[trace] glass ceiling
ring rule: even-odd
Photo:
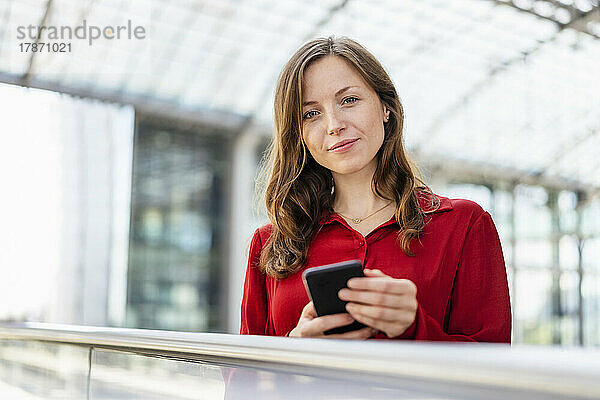
[[[168,105],[191,115],[200,111],[248,117],[268,132],[271,126],[273,91],[278,72],[294,50],[307,40],[317,36],[346,35],[361,42],[379,58],[394,80],[406,110],[406,145],[417,159],[434,160],[442,164],[461,164],[473,169],[506,170],[513,177],[527,176],[572,183],[576,186],[600,191],[600,12],[597,0],[451,0],[389,1],[341,0],[229,0],[0,0],[0,81],[50,89],[125,103]],[[84,19],[99,26],[132,24],[145,27],[145,40],[96,40],[91,47],[80,40],[72,40],[75,52],[20,52],[17,27],[30,25],[77,26]]]

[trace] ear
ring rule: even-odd
[[[390,112],[387,108],[387,107],[384,106],[384,122],[387,122],[389,119]]]

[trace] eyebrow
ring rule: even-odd
[[[356,88],[359,86],[348,86],[346,87],[341,89],[336,92],[334,96],[336,97],[348,90],[352,88]],[[317,104],[317,102],[315,101],[305,101],[307,102],[303,102],[302,105],[303,107],[309,105]]]

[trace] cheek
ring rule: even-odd
[[[323,150],[323,136],[313,132],[313,134],[309,133],[304,136],[304,140],[307,148],[310,154],[315,161],[320,165],[326,168],[329,168],[329,164],[328,159],[329,154]]]
[[[364,117],[364,121],[368,121],[368,127],[369,131],[373,133],[375,135],[380,135],[383,131],[383,123],[381,119],[380,121],[379,114],[374,110],[371,111],[371,112],[366,115],[362,116]]]
[[[309,129],[305,129],[304,136],[303,134],[304,141],[308,149],[313,156],[314,157],[321,147],[321,139],[314,131],[314,130]]]
[[[373,118],[371,116],[367,130],[369,133],[373,142],[379,146],[382,144],[385,136],[385,128],[382,122],[377,118]]]

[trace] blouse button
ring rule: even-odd
[[[359,245],[362,246],[364,245],[364,241],[362,240],[360,240]]]

